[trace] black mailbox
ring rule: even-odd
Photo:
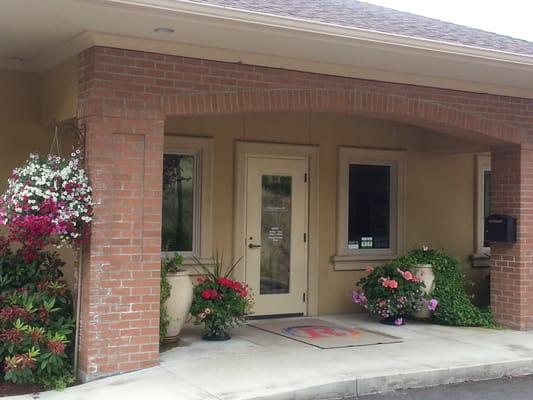
[[[484,240],[490,242],[499,242],[516,243],[517,237],[516,218],[510,216],[493,214],[485,218],[485,223]]]

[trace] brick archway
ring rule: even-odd
[[[163,114],[169,116],[211,115],[256,112],[300,111],[350,113],[398,121],[415,125],[460,137],[464,139],[489,141],[493,144],[518,144],[527,140],[527,132],[518,128],[498,123],[444,104],[420,98],[360,90],[298,89],[279,89],[275,90],[238,91],[184,94],[173,94],[163,98]]]
[[[398,121],[493,145],[494,212],[516,216],[519,221],[519,243],[503,244],[492,247],[493,307],[499,322],[521,329],[533,327],[533,295],[531,289],[533,273],[533,238],[533,202],[531,192],[533,185],[533,150],[528,135],[533,134],[533,100],[331,76],[232,63],[228,63],[104,47],[92,47],[79,55],[78,98],[78,117],[86,123],[86,159],[96,201],[93,231],[84,256],[80,335],[80,369],[85,380],[156,365],[158,361],[161,230],[161,186],[165,116],[207,115],[278,111],[307,111],[349,113]]]

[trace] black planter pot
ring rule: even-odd
[[[379,321],[382,323],[388,325],[396,326],[400,326],[405,325],[405,317],[403,316],[393,316],[385,318],[384,318]],[[397,322],[400,318],[401,319],[401,323],[397,323]]]
[[[226,341],[231,339],[231,336],[227,333],[225,332],[221,334],[204,334],[202,338],[207,341]]]

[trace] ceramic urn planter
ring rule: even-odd
[[[169,323],[165,340],[167,342],[172,342],[176,341],[181,330],[187,318],[192,303],[193,295],[193,285],[190,279],[188,271],[180,270],[174,273],[169,273],[167,276],[171,289],[170,290],[170,296],[165,303],[169,318]]]
[[[414,271],[416,276],[425,284],[425,288],[423,290],[426,295],[430,293],[433,289],[435,277],[433,270],[432,264],[420,264],[415,267]],[[420,310],[412,313],[412,316],[418,319],[429,319],[433,313],[426,306]]]

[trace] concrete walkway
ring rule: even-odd
[[[196,327],[186,327],[180,346],[162,353],[160,366],[146,370],[112,377],[70,388],[62,392],[47,392],[40,395],[41,399],[51,400],[128,399],[230,400],[237,399],[322,399],[351,397],[402,389],[496,378],[504,376],[520,376],[533,374],[533,333],[475,328],[454,328],[409,321],[404,327],[386,326],[360,315],[321,316],[320,318],[354,327],[365,328],[401,337],[403,343],[323,350],[247,326],[235,329],[231,342],[207,342],[200,340],[200,330]],[[30,399],[30,396],[17,396],[21,399]]]

